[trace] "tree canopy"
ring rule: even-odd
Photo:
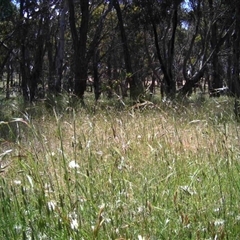
[[[55,0],[47,1],[25,0],[14,1],[2,0],[0,4],[0,83],[1,89],[5,91],[6,97],[10,97],[10,88],[18,89],[24,100],[30,102],[49,95],[67,92],[76,96],[84,102],[84,95],[88,88],[93,86],[96,101],[104,93],[110,98],[115,94],[123,98],[129,96],[136,101],[148,91],[153,95],[159,86],[162,97],[173,98],[179,95],[188,96],[197,85],[203,91],[207,91],[211,93],[226,87],[233,96],[240,97],[239,75],[240,47],[240,5],[238,0],[230,1],[209,0],[205,1],[195,0],[174,0],[142,1],[138,0],[128,1],[112,0],[108,1],[68,0]]]

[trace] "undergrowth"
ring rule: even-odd
[[[161,103],[157,102],[139,105],[131,105],[119,102],[109,104],[103,100],[96,104],[86,103],[86,107],[77,107],[64,102],[59,106],[56,101],[51,108],[44,103],[38,103],[21,109],[16,102],[12,104],[12,111],[1,121],[0,128],[15,129],[10,137],[6,132],[1,135],[0,176],[0,239],[7,239],[211,239],[236,239],[240,237],[239,231],[240,217],[239,209],[240,177],[239,125],[235,120],[232,112],[233,100],[225,98],[203,100],[195,99],[190,101]]]

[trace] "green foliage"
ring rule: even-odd
[[[5,21],[11,18],[15,10],[15,8],[13,4],[10,0],[1,0],[0,3],[0,21]]]

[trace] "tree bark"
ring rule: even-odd
[[[74,1],[72,0],[68,0],[69,14],[69,19],[72,37],[73,43],[74,53],[74,92],[82,101],[83,99],[85,90],[86,90],[88,64],[86,60],[87,38],[89,18],[89,1],[87,0],[82,0],[80,1],[81,13],[81,23],[80,27],[79,32],[80,37],[78,37],[78,32],[76,27],[75,14]]]
[[[93,58],[93,70],[94,84],[94,88],[95,100],[97,101],[99,98],[101,94],[101,91],[100,82],[98,69],[99,57],[99,50],[96,50],[96,51]]]
[[[67,6],[66,0],[63,0],[63,4],[60,15],[59,30],[59,40],[57,48],[56,63],[56,73],[57,73],[55,81],[55,89],[56,93],[60,93],[62,88],[62,83],[63,65],[64,54],[65,44],[65,38],[64,33],[65,35],[66,22],[66,18],[65,16],[68,9],[68,4]]]
[[[215,60],[219,62],[218,55],[219,49],[230,35],[232,31],[232,21],[230,25],[227,30],[223,28],[218,35],[215,28],[217,26],[210,25],[207,31],[207,35],[205,37],[205,41],[200,52],[198,56],[198,61],[201,61],[201,64],[199,64],[199,70],[197,70],[193,76],[189,77],[187,74],[187,63],[189,62],[196,38],[199,33],[200,24],[202,12],[200,3],[199,1],[196,7],[196,16],[197,20],[196,22],[195,31],[190,42],[190,45],[185,56],[183,64],[183,75],[187,83],[179,90],[179,94],[184,96],[190,92],[192,88],[203,76],[209,62],[214,61],[215,56]],[[215,71],[219,71],[219,64],[216,63],[215,67]],[[216,36],[217,40],[211,38],[210,32],[214,36]],[[210,49],[209,47],[209,41],[213,41]],[[216,20],[215,18],[212,22],[214,24]],[[217,77],[216,79],[217,82]]]
[[[26,24],[24,22],[24,0],[21,0],[20,3],[20,18],[22,22],[22,26],[20,31],[21,41],[21,56],[20,61],[21,77],[22,81],[21,82],[21,86],[22,90],[23,98],[25,102],[29,101],[29,95],[27,83],[28,83],[29,75],[27,70],[26,53],[25,41],[27,34]]]
[[[134,75],[131,62],[131,58],[129,50],[127,37],[125,31],[122,15],[121,9],[118,0],[113,0],[113,5],[116,11],[121,35],[121,39],[122,43],[123,51],[125,66],[127,74],[127,78],[126,81],[128,81],[130,85],[130,96],[131,98],[136,100],[143,92],[143,89],[141,81],[137,79],[136,78],[135,73]]]
[[[165,91],[167,95],[167,97],[173,98],[175,96],[176,90],[176,83],[173,76],[172,71],[172,66],[174,57],[175,39],[176,31],[178,20],[178,7],[181,1],[177,1],[173,3],[173,11],[171,19],[171,24],[169,24],[168,29],[172,28],[171,29],[171,37],[167,43],[167,46],[165,46],[165,41],[166,36],[164,36],[163,45],[163,53],[161,53],[159,42],[159,38],[156,23],[153,16],[153,6],[150,0],[149,3],[147,4],[148,8],[148,13],[153,30],[155,46],[156,48],[157,57],[162,71],[164,76],[164,81],[163,85],[165,85]]]
[[[233,38],[233,82],[235,90],[235,95],[239,100],[240,96],[240,66],[239,68],[240,60],[240,31],[239,27],[240,23],[240,5],[236,6],[235,23],[235,28]]]
[[[218,28],[216,19],[213,19],[213,22],[211,26],[211,38],[210,40],[211,50],[215,49],[211,60],[212,66],[212,88],[213,90],[222,87],[223,83],[220,72],[221,70],[218,55],[219,49],[217,44],[218,38],[219,40],[218,32]],[[210,16],[214,16],[214,11],[213,0],[208,0],[210,12]]]
[[[81,18],[79,32],[76,27],[75,15],[74,0],[68,0],[69,14],[69,19],[72,37],[73,41],[74,55],[74,73],[75,77],[74,82],[74,92],[79,98],[83,100],[84,96],[84,92],[86,91],[86,87],[88,75],[88,65],[90,60],[93,56],[96,49],[99,44],[100,40],[99,41],[103,26],[103,22],[108,14],[111,10],[111,1],[108,8],[101,16],[99,20],[98,24],[96,28],[95,34],[92,40],[89,44],[89,48],[87,48],[87,42],[89,26],[90,14],[90,10],[89,8],[90,4],[88,0],[80,0]]]

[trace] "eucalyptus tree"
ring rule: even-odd
[[[9,20],[13,17],[13,13],[14,14],[16,9],[14,5],[11,0],[1,0],[0,3],[0,20],[1,22]]]
[[[54,0],[48,2],[49,6],[46,13],[49,17],[48,24],[46,27],[46,53],[44,57],[45,61],[45,66],[44,67],[46,70],[45,78],[47,78],[47,82],[48,90],[49,94],[56,93],[60,93],[62,89],[63,67],[64,63],[65,49],[65,37],[67,17],[66,18],[67,8],[66,0]]]
[[[56,3],[53,1],[47,1],[25,0],[20,0],[20,7],[19,9],[20,13],[21,29],[19,30],[21,55],[20,58],[20,66],[22,78],[22,82],[21,84],[24,100],[32,102],[35,98],[39,84],[43,85],[43,74],[44,58],[46,51],[47,42],[51,33],[49,31],[49,27],[51,20],[51,13],[49,12]]]
[[[203,21],[202,19],[204,12],[208,9],[203,9],[204,3],[202,6],[201,1],[197,0],[190,0],[187,7],[184,22],[187,28],[187,37],[185,40],[184,52],[183,61],[183,69],[182,69],[184,80],[185,78],[186,82],[182,89],[180,89],[180,94],[185,95],[191,92],[194,86],[203,76],[209,60],[208,56],[209,52],[209,40],[210,38],[208,21]]]
[[[7,76],[6,87],[6,96],[8,99],[9,95],[9,89],[10,77],[12,80],[13,70],[13,62],[15,62],[16,58],[16,30],[17,28],[15,26],[17,22],[16,12],[17,10],[13,3],[9,0],[4,0],[0,1],[0,53],[1,51],[0,58],[0,80],[4,81],[3,80],[2,77],[5,71]]]
[[[226,78],[227,64],[225,60],[225,56],[231,55],[228,44],[234,31],[234,22],[238,20],[234,17],[236,13],[235,6],[233,8],[233,1],[229,5],[226,1],[212,0],[208,0],[209,12],[209,22],[211,22],[210,33],[210,48],[213,52],[213,55],[210,61],[212,68],[212,74],[211,89],[217,89],[223,87],[223,83],[228,84],[230,83],[229,79],[223,79]]]
[[[61,2],[59,14],[59,26],[58,30],[57,37],[56,37],[58,40],[56,44],[56,49],[57,49],[55,61],[56,73],[56,77],[54,80],[54,90],[58,93],[61,91],[62,87],[62,80],[64,68],[65,52],[65,34],[67,22],[66,19],[66,14],[68,10],[68,8],[67,1],[65,0],[61,1]]]
[[[233,8],[234,10],[234,32],[232,36],[232,53],[233,57],[232,62],[232,80],[233,84],[232,85],[232,89],[231,89],[235,96],[235,113],[239,121],[240,113],[240,31],[239,27],[240,21],[240,1],[236,0],[231,3],[232,10]]]
[[[216,51],[214,51],[211,61],[213,74],[212,72],[212,84],[211,88],[215,89],[217,88],[221,88],[223,84],[222,85],[223,80],[221,77],[221,66],[218,55],[220,46],[219,47],[217,43],[219,38],[218,33],[219,35],[219,28],[218,30],[219,21],[222,17],[221,6],[218,5],[220,4],[215,2],[217,1],[209,0],[208,0],[209,10],[209,22],[211,22],[210,37],[210,47],[212,50],[216,47]]]
[[[118,20],[119,27],[121,35],[121,39],[122,43],[123,51],[125,66],[127,74],[127,82],[129,83],[130,87],[130,96],[131,98],[136,100],[143,92],[142,84],[140,80],[140,79],[137,78],[133,71],[131,57],[129,49],[127,36],[126,33],[124,24],[125,24],[122,16],[122,12],[119,1],[117,0],[113,0],[113,5],[116,11]]]
[[[174,0],[168,1],[164,0],[158,1],[140,1],[137,0],[133,1],[136,6],[140,8],[141,13],[139,16],[142,22],[152,33],[154,41],[155,48],[155,52],[162,72],[164,77],[165,93],[170,97],[174,97],[176,92],[176,80],[174,75],[173,66],[175,55],[175,51],[176,31],[180,24],[179,17],[179,13],[182,1],[183,0]]]
[[[212,81],[210,88],[215,88],[222,87],[223,79],[221,79],[222,71],[220,56],[219,55],[223,50],[224,44],[229,37],[230,37],[233,30],[233,20],[226,21],[226,17],[228,12],[227,8],[223,8],[222,1],[213,1],[209,0],[208,2],[196,0],[189,0],[189,6],[186,15],[187,15],[188,37],[185,46],[185,54],[183,62],[183,75],[186,81],[186,83],[180,91],[180,94],[185,95],[190,92],[194,85],[201,80],[205,72],[211,69]]]
[[[235,21],[233,22],[234,30],[232,36],[231,35],[232,41],[232,76],[233,88],[231,89],[236,97],[239,99],[240,97],[240,28],[239,30],[240,22],[240,1],[238,0],[236,0],[229,3],[231,7],[233,13],[233,17],[231,18]]]
[[[101,39],[101,33],[103,28],[103,24],[108,14],[112,8],[112,4],[105,1],[94,1],[82,0],[78,1],[68,0],[69,17],[69,21],[72,38],[73,49],[74,69],[74,92],[82,101],[86,90],[86,84],[88,76],[88,71],[89,63],[93,56],[94,56],[94,52],[99,44]],[[97,20],[94,15],[99,8],[102,9],[101,13]],[[77,15],[77,8],[81,12]],[[90,31],[93,31],[93,34],[90,34]],[[93,23],[95,25],[93,28]],[[89,35],[91,37],[89,40]]]

